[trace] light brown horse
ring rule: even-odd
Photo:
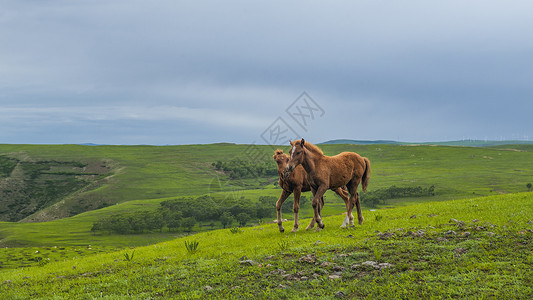
[[[299,205],[301,193],[302,192],[312,191],[307,178],[307,174],[302,166],[296,166],[287,179],[284,175],[290,158],[287,154],[283,153],[283,150],[278,149],[274,151],[273,159],[276,161],[279,175],[279,184],[282,189],[282,193],[279,199],[276,203],[277,217],[277,222],[280,232],[284,232],[284,227],[282,226],[281,209],[284,202],[293,192],[294,194],[293,210],[294,214],[294,225],[291,232],[295,232],[298,231],[299,225]],[[348,194],[344,187],[334,190],[345,202],[349,201]],[[315,217],[306,229],[308,230],[314,227],[315,223]],[[325,204],[322,196],[319,202],[321,207]]]
[[[313,208],[318,230],[324,227],[321,217],[321,206],[319,202],[321,198],[328,189],[333,190],[346,185],[350,194],[350,199],[346,203],[347,215],[343,223],[343,227],[347,223],[352,226],[354,224],[352,212],[355,204],[357,211],[359,224],[361,225],[364,219],[362,215],[359,196],[357,191],[359,183],[362,183],[362,190],[366,192],[370,177],[370,162],[367,157],[362,157],[358,154],[353,152],[343,152],[335,156],[325,156],[322,151],[317,146],[307,142],[302,138],[301,140],[291,141],[290,159],[287,165],[285,176],[289,176],[301,164],[308,175],[308,180],[314,195],[312,203]]]

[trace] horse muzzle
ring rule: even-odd
[[[294,167],[288,165],[284,173],[284,179],[287,180],[288,180],[291,172],[293,171]]]

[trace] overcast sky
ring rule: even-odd
[[[114,0],[60,1],[0,0],[0,143],[185,144],[223,142],[270,144],[275,129],[316,143],[338,138],[371,140],[386,139],[414,142],[470,139],[533,139],[533,1],[308,1],[156,1]]]

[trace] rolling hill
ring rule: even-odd
[[[111,251],[99,246],[87,246],[74,248],[54,247],[7,251],[2,254],[13,259],[31,258],[37,262],[35,266],[15,269],[0,269],[0,294],[7,299],[62,299],[103,297],[112,299],[241,298],[277,299],[298,298],[370,298],[374,299],[457,298],[481,298],[530,299],[533,295],[533,205],[533,193],[513,194],[451,201],[431,202],[397,208],[366,212],[366,222],[361,226],[340,230],[343,216],[325,217],[326,228],[320,232],[304,231],[280,234],[275,224],[265,224],[254,227],[211,231],[147,246]]]
[[[136,211],[157,209],[162,201],[184,197],[211,196],[215,207],[222,207],[236,202],[255,203],[261,197],[270,197],[273,205],[280,193],[275,176],[233,178],[230,171],[218,171],[213,164],[219,161],[227,163],[240,159],[245,161],[244,167],[262,164],[275,170],[275,165],[271,158],[272,148],[268,146],[257,146],[258,151],[253,160],[246,157],[251,145],[214,144],[208,145],[164,146],[91,146],[69,145],[0,145],[0,156],[5,162],[0,179],[3,183],[14,179],[15,166],[24,161],[30,166],[36,166],[34,175],[24,175],[18,179],[29,183],[18,192],[30,199],[44,187],[63,188],[57,183],[70,181],[79,185],[65,186],[62,193],[42,193],[42,195],[55,195],[55,198],[36,198],[50,200],[39,207],[32,204],[18,207],[20,213],[26,211],[33,212],[16,222],[0,223],[0,246],[43,246],[50,240],[56,245],[112,244],[118,246],[143,244],[174,238],[174,233],[151,234],[102,236],[93,234],[90,230],[95,221],[110,214],[131,213]],[[328,156],[345,151],[353,151],[370,158],[373,166],[368,194],[361,194],[364,208],[391,207],[430,201],[440,201],[527,191],[527,184],[533,182],[533,145],[521,145],[498,147],[468,147],[413,145],[320,145]],[[336,215],[345,211],[342,200],[328,191],[323,215]],[[385,196],[392,191],[422,190],[430,188],[435,192],[430,196],[403,195],[399,197]],[[10,200],[4,188],[2,201],[4,217],[18,211],[9,210]],[[302,205],[301,218],[311,217],[311,205]],[[197,224],[193,231],[201,231],[214,228],[208,222]],[[376,194],[384,197],[375,202],[367,202]],[[289,198],[284,206],[290,207],[293,199]],[[284,217],[292,217],[291,213],[284,213]],[[32,177],[37,184],[29,184]],[[241,168],[239,164],[235,163],[235,168]]]
[[[368,194],[362,194],[364,225],[340,230],[345,204],[329,191],[323,213],[326,228],[319,232],[301,230],[296,233],[282,233],[267,219],[250,221],[256,226],[214,230],[221,225],[198,222],[192,231],[149,231],[138,234],[119,234],[91,231],[95,221],[118,214],[133,214],[140,211],[155,212],[165,200],[210,198],[213,207],[258,203],[260,198],[274,202],[280,193],[269,166],[276,170],[271,157],[273,149],[268,146],[256,146],[251,157],[251,145],[214,144],[210,145],[162,146],[6,145],[0,145],[0,191],[3,216],[16,212],[20,221],[0,223],[0,256],[0,295],[7,299],[127,298],[132,299],[161,298],[364,298],[513,298],[528,299],[533,296],[533,205],[533,193],[528,191],[533,180],[533,145],[511,145],[484,147],[376,144],[357,145],[345,144],[320,145],[328,156],[344,151],[353,151],[369,158],[373,164]],[[301,225],[310,222],[311,210],[308,204],[301,208]],[[292,214],[285,212],[283,216],[291,218]]]
[[[477,140],[471,139],[452,141],[428,142],[422,142],[418,143],[387,140],[364,140],[342,139],[336,139],[320,143],[320,145],[333,144],[350,144],[359,145],[378,144],[401,145],[429,145],[452,146],[481,147],[499,146],[508,145],[533,145],[533,141],[521,140]]]
[[[253,159],[245,156],[251,145],[213,144],[208,145],[160,146],[91,146],[69,145],[0,145],[0,194],[3,200],[0,205],[0,220],[32,222],[46,221],[73,216],[80,213],[134,200],[144,200],[240,191],[243,196],[265,190],[265,195],[278,195],[273,183],[277,181],[275,175],[262,175],[234,178],[232,171],[216,170],[213,164],[218,161],[232,164],[245,163],[244,168],[261,164],[271,169],[270,174],[276,174],[275,163],[271,160],[272,146],[255,146],[258,152]],[[373,169],[370,190],[383,189],[392,186],[435,186],[436,199],[464,198],[473,194],[486,195],[524,191],[527,183],[533,181],[532,145],[522,145],[498,147],[439,147],[424,145],[357,145],[336,144],[321,146],[327,155],[332,155],[345,151],[353,151],[370,158]]]

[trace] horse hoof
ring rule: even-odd
[[[283,228],[281,228],[279,229],[280,233],[282,233],[286,230]]]
[[[321,231],[321,228],[320,227],[316,227],[315,230],[315,232],[317,232]]]
[[[323,229],[325,226],[325,224],[321,223],[323,224],[318,224],[317,228]]]
[[[297,232],[298,230],[298,228],[294,228],[290,231],[293,233]]]

